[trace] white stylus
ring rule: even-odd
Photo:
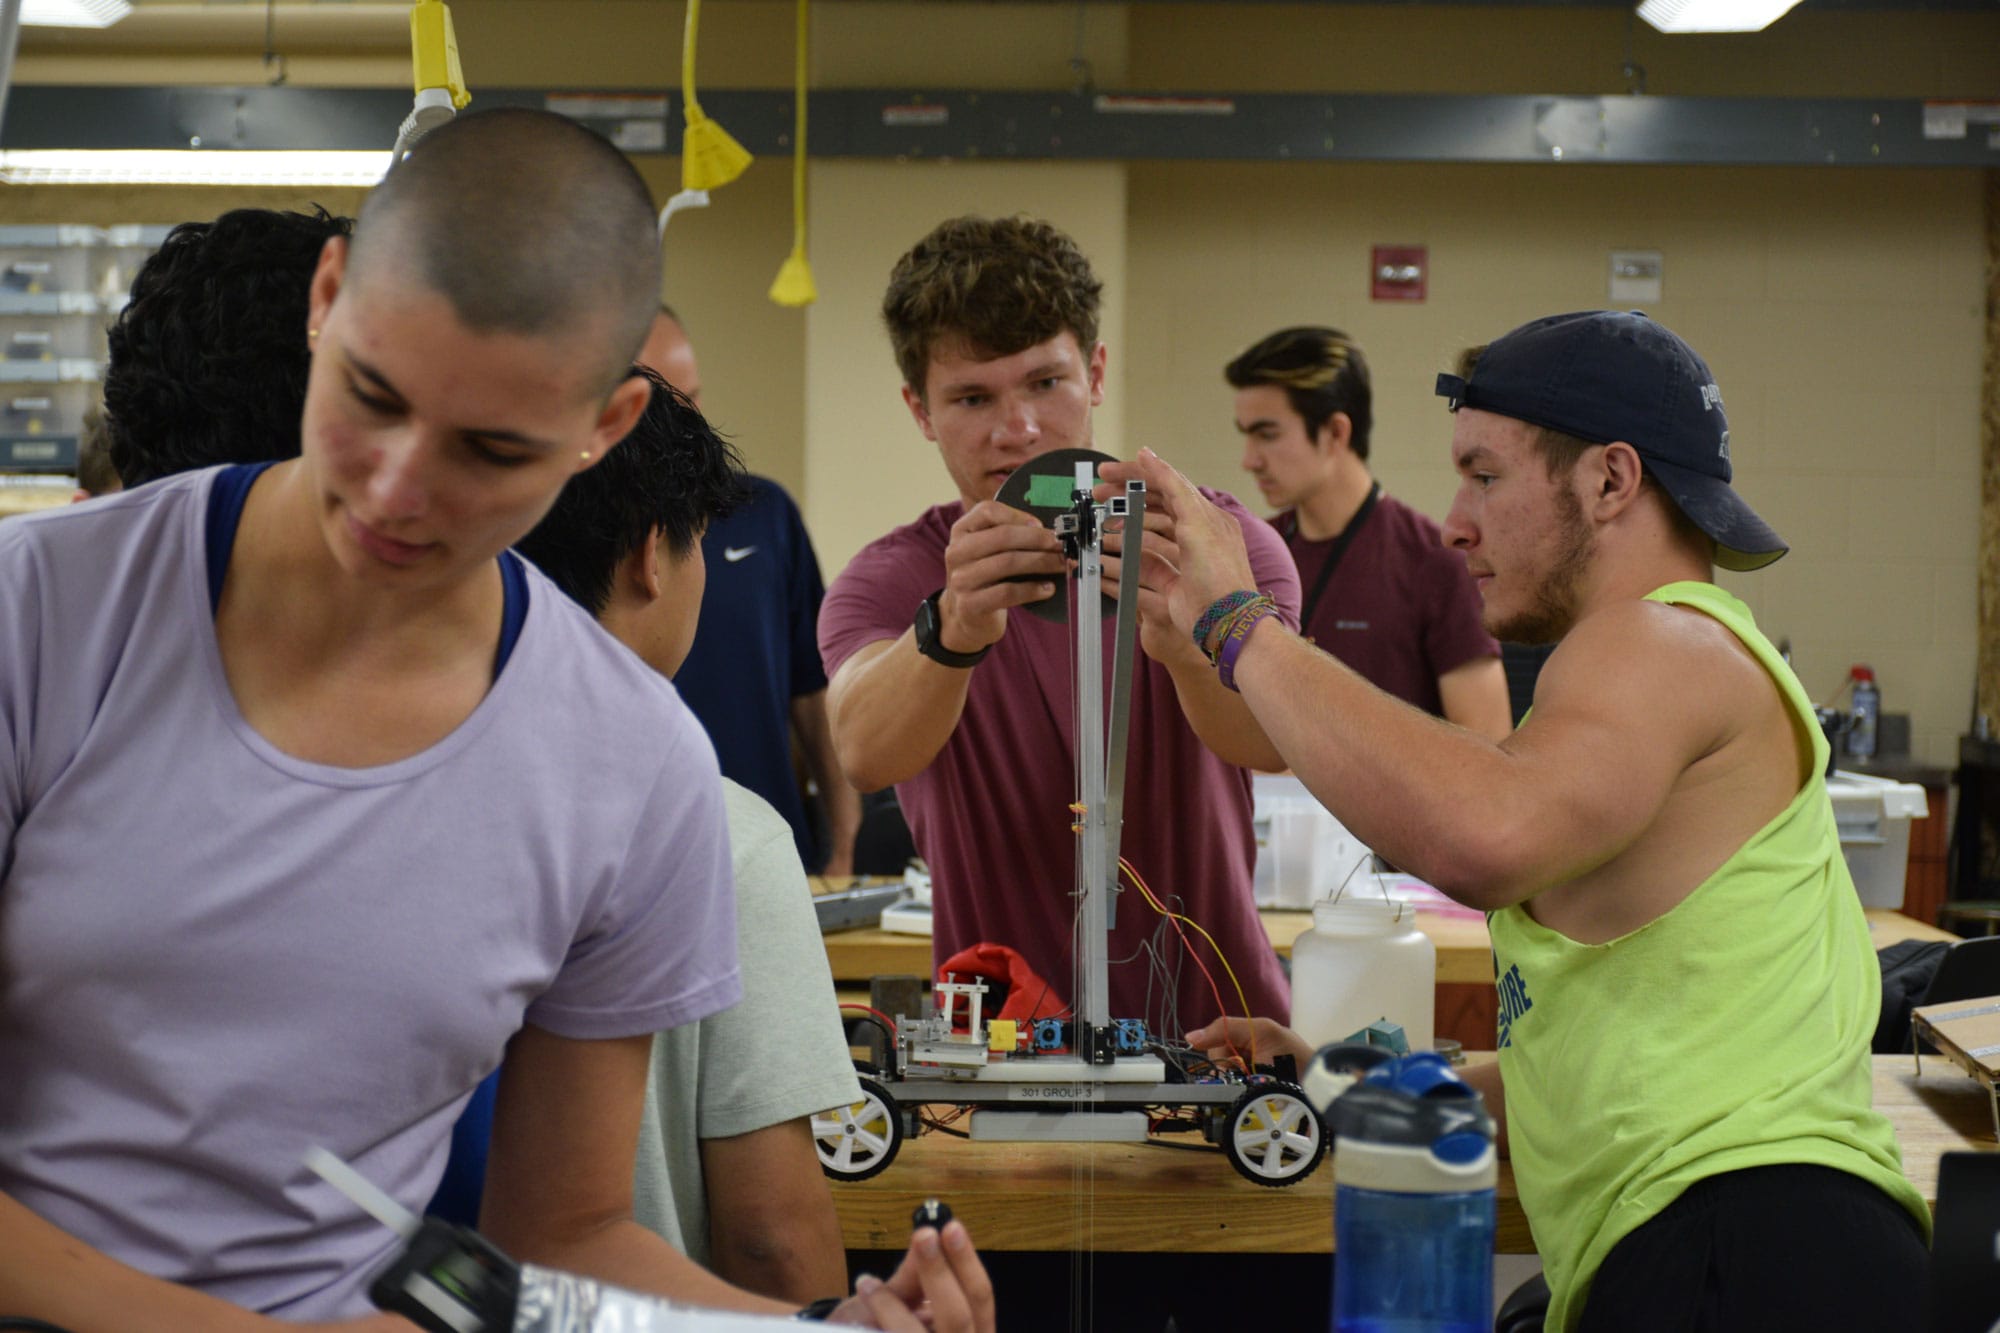
[[[324,1148],[315,1145],[306,1152],[304,1159],[307,1166],[351,1201],[408,1242],[420,1231],[420,1219],[402,1206],[348,1164]]]

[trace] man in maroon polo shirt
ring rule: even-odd
[[[1373,413],[1371,382],[1363,350],[1338,329],[1306,325],[1283,329],[1261,340],[1228,364],[1224,376],[1235,389],[1235,425],[1245,444],[1242,467],[1253,476],[1265,500],[1280,510],[1271,520],[1295,559],[1305,591],[1301,619],[1305,636],[1387,693],[1496,741],[1513,730],[1498,642],[1481,626],[1482,605],[1462,557],[1444,546],[1438,524],[1384,492],[1367,467]]]
[[[1037,619],[1023,604],[1059,593],[1066,566],[1055,537],[1037,519],[991,498],[1013,470],[1054,449],[1092,445],[1092,408],[1102,400],[1106,352],[1096,333],[1099,284],[1072,240],[1049,224],[1026,219],[958,218],[942,224],[897,263],[883,307],[915,424],[939,449],[957,496],[863,548],[829,589],[818,625],[836,747],[849,778],[865,792],[893,784],[934,882],[934,962],[984,940],[1013,947],[1066,1000],[1074,994],[1073,674],[1069,626]],[[1179,932],[1133,891],[1122,894],[1109,947],[1111,1015],[1144,1019],[1174,1037],[1222,1010],[1280,1017],[1289,1011],[1289,991],[1253,905],[1250,767],[1277,768],[1275,749],[1185,632],[1171,630],[1163,601],[1142,588],[1140,649],[1134,668],[1122,850],[1159,898],[1209,933]],[[1209,493],[1241,526],[1258,586],[1273,595],[1288,623],[1297,616],[1297,576],[1277,534],[1225,495]],[[1171,551],[1171,523],[1148,512],[1148,549]]]

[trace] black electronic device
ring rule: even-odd
[[[912,1231],[928,1226],[940,1231],[954,1218],[950,1206],[935,1198],[927,1198],[919,1204],[912,1214]]]
[[[432,1333],[510,1333],[514,1325],[520,1278],[518,1265],[478,1233],[428,1216],[403,1250],[371,1283],[369,1297],[382,1310],[400,1315]]]
[[[941,640],[941,618],[939,605],[942,589],[924,600],[919,606],[914,621],[914,632],[916,645],[921,654],[946,666],[961,669],[968,669],[979,664],[990,650],[991,644],[984,646],[973,652],[959,652],[946,647]]]
[[[1087,462],[1094,466],[1117,461],[1111,456],[1091,449],[1067,448],[1046,452],[1015,469],[996,494],[995,500],[1034,516],[1052,530],[1058,518],[1073,511],[1077,464]],[[1067,624],[1067,595],[1060,585],[1054,595],[1025,605],[1026,610],[1052,623]],[[1103,616],[1115,614],[1116,600],[1105,594],[1100,601]],[[1060,582],[1043,575],[1021,575],[1012,582]]]
[[[2000,1154],[1985,1152],[1952,1152],[1940,1157],[1925,1329],[1930,1333],[1991,1333],[2000,1327]]]

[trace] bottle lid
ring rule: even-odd
[[[1441,1057],[1428,1051],[1392,1059],[1369,1068],[1360,1080],[1325,1109],[1336,1139],[1336,1153],[1341,1142],[1365,1142],[1430,1147],[1450,1141],[1442,1160],[1455,1163],[1466,1160],[1464,1134],[1491,1145],[1495,1128],[1478,1092],[1463,1082]],[[1323,1048],[1315,1057],[1315,1063],[1340,1060],[1342,1047]]]
[[[1875,676],[1871,666],[1858,664],[1851,667],[1850,672],[1850,678],[1856,681],[1874,682]]]

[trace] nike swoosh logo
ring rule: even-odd
[[[723,554],[726,562],[733,563],[741,561],[757,549],[754,545],[741,548],[725,547]]]

